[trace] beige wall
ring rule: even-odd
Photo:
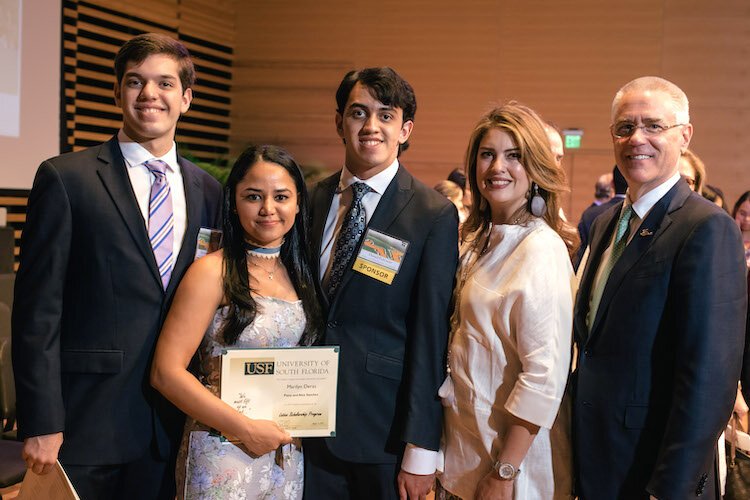
[[[374,2],[357,0],[281,1],[237,1],[237,28],[232,113],[232,149],[235,153],[247,142],[269,142],[287,146],[300,162],[339,168],[344,154],[334,128],[334,92],[343,74],[351,68],[389,64],[411,82],[417,92],[418,108],[411,149],[402,158],[407,167],[427,184],[434,184],[461,163],[470,131],[480,114],[493,103],[515,98],[531,106],[562,127],[584,128],[583,147],[568,154],[564,163],[570,175],[572,196],[566,208],[573,221],[591,201],[595,179],[613,165],[608,129],[610,100],[617,88],[634,77],[649,74],[664,76],[681,86],[690,98],[695,134],[692,147],[707,163],[709,183],[722,187],[732,202],[750,185],[743,154],[750,135],[750,2],[743,0],[702,1],[698,0],[632,1],[620,4],[590,0],[463,1],[385,0]]]

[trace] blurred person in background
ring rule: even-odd
[[[468,209],[463,204],[463,190],[459,185],[452,181],[448,180],[443,180],[434,186],[435,190],[448,199],[456,206],[459,218],[459,229],[468,216]]]
[[[703,162],[695,153],[688,149],[682,153],[678,165],[680,174],[685,181],[690,186],[692,190],[702,195],[702,193],[706,178],[706,170]]]

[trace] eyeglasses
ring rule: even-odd
[[[628,122],[622,122],[611,125],[610,129],[612,134],[615,138],[630,138],[638,129],[642,129],[645,134],[649,136],[655,136],[675,127],[684,126],[688,124],[676,124],[669,126],[656,123],[651,123],[642,125],[638,125]]]

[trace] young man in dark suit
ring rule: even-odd
[[[444,372],[450,301],[457,262],[457,213],[453,204],[411,176],[397,158],[407,148],[417,105],[411,85],[388,67],[352,71],[345,76],[337,92],[336,128],[345,145],[344,169],[318,184],[311,197],[313,251],[320,265],[318,271],[328,308],[324,343],[341,346],[336,437],[309,441],[305,444],[306,464],[305,497],[309,500],[335,498],[378,499],[423,497],[432,487],[441,432],[442,411],[437,392],[445,376]],[[383,260],[368,257],[375,246]]]
[[[123,114],[123,125],[117,135],[102,145],[47,160],[39,167],[29,199],[27,222],[22,235],[20,262],[15,291],[12,334],[19,431],[24,440],[23,457],[34,474],[48,473],[58,457],[82,499],[143,498],[174,498],[174,460],[182,429],[182,415],[149,386],[149,366],[157,335],[179,281],[194,257],[199,227],[219,227],[221,211],[221,186],[192,163],[177,156],[174,137],[177,120],[190,106],[195,73],[187,48],[179,42],[160,34],[144,34],[125,43],[115,58],[115,99]]]
[[[717,499],[714,474],[716,442],[733,409],[742,358],[747,297],[742,241],[736,226],[724,211],[692,191],[680,177],[677,163],[692,136],[687,97],[676,85],[658,77],[642,77],[627,84],[616,94],[612,106],[612,135],[616,162],[628,184],[626,199],[597,218],[591,229],[590,250],[575,306],[574,331],[579,353],[574,392],[574,455],[576,460],[578,493],[581,499]]]

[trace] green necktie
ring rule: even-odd
[[[628,238],[630,221],[634,213],[631,204],[626,202],[618,220],[614,239],[609,257],[602,272],[599,280],[594,283],[595,287],[592,292],[590,299],[590,305],[589,312],[587,316],[587,325],[590,330],[596,315],[597,310],[611,271],[615,264],[622,254],[627,244]]]

